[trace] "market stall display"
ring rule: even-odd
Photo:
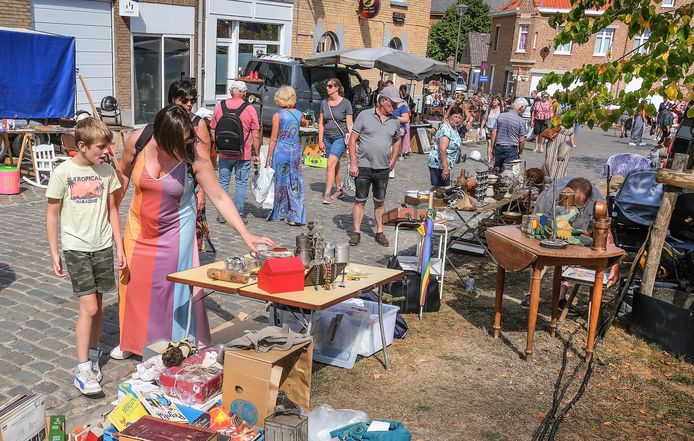
[[[532,266],[532,271],[527,341],[525,357],[528,361],[532,358],[534,335],[539,303],[541,274],[544,267],[554,267],[550,335],[554,335],[557,328],[559,295],[563,265],[577,265],[595,270],[595,279],[592,292],[589,329],[586,347],[586,361],[592,357],[593,345],[599,317],[603,287],[604,270],[623,258],[625,251],[611,244],[606,244],[605,251],[597,251],[587,247],[571,245],[563,249],[554,249],[542,247],[539,240],[530,238],[516,226],[501,226],[488,229],[485,234],[491,255],[497,263],[495,315],[493,329],[494,338],[498,338],[501,328],[501,309],[504,291],[505,271],[517,272]]]

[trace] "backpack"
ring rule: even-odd
[[[226,104],[226,100],[221,101],[222,116],[218,122],[215,129],[215,144],[217,152],[230,155],[243,155],[245,147],[250,131],[244,137],[244,132],[242,122],[240,116],[245,109],[251,103],[245,102],[236,109],[229,109]]]

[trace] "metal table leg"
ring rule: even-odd
[[[390,371],[390,367],[388,355],[386,341],[385,330],[383,320],[382,296],[383,294],[383,286],[379,286],[378,291],[378,314],[382,345],[384,360],[385,369]]]

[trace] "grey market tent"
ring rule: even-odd
[[[428,58],[414,55],[398,50],[387,47],[378,47],[376,48],[367,48],[332,51],[315,54],[305,60],[305,64],[310,67],[333,64],[339,64],[358,69],[368,69],[375,68],[389,73],[393,73],[406,79],[419,81],[436,76],[453,80],[457,79],[457,75],[447,64]]]

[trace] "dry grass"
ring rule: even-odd
[[[548,331],[550,277],[546,277],[535,339],[534,359],[529,364],[522,359],[526,337],[527,313],[517,306],[527,289],[528,273],[508,274],[507,279],[507,295],[503,307],[502,336],[498,341],[490,337],[494,300],[494,267],[488,260],[467,257],[459,267],[465,275],[470,270],[477,280],[476,297],[467,296],[454,273],[447,274],[445,301],[440,312],[428,314],[421,321],[413,315],[406,315],[410,330],[406,339],[396,341],[390,348],[392,370],[386,373],[381,364],[381,354],[359,360],[352,371],[315,364],[312,404],[328,404],[334,407],[365,410],[371,418],[402,421],[413,433],[413,440],[529,440],[549,408],[565,341],[573,331],[577,331],[571,345],[568,372],[583,358],[586,333],[581,319],[561,322],[557,338],[550,337]],[[558,439],[566,440],[618,439],[669,440],[694,439],[694,367],[634,337],[619,325],[612,327],[598,350],[594,373],[585,395],[569,413],[560,429]],[[577,387],[571,387],[566,396],[572,396]],[[585,311],[584,296],[578,310]]]

